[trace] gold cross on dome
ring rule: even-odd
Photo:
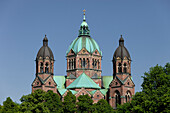
[[[86,10],[84,9],[83,11],[85,16],[85,14]]]

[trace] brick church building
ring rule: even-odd
[[[66,53],[67,63],[67,70],[66,68],[67,76],[60,76],[54,75],[54,57],[53,53],[48,45],[48,40],[45,34],[43,41],[43,46],[40,48],[36,57],[36,75],[34,80],[32,84],[32,92],[37,89],[41,89],[45,91],[51,90],[61,96],[62,101],[66,95],[69,90],[77,97],[81,95],[89,95],[96,104],[100,99],[106,99],[113,108],[116,108],[116,104],[122,104],[127,102],[131,100],[132,95],[134,95],[134,91],[135,85],[132,79],[131,74],[131,59],[130,55],[128,51],[124,45],[124,40],[121,34],[118,47],[114,53],[112,61],[113,65],[113,75],[109,76],[102,76],[101,62],[102,58],[102,52],[99,47],[95,40],[90,36],[90,30],[85,18],[85,11],[83,21],[81,24],[78,36],[71,44],[68,49]]]

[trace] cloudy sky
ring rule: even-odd
[[[170,61],[170,1],[166,0],[144,0],[140,1],[132,0],[108,0],[104,2],[104,0],[72,0],[68,1],[60,0],[14,0],[1,0],[0,3],[0,78],[0,105],[9,95],[14,101],[18,102],[22,95],[26,95],[31,93],[31,85],[35,77],[35,60],[37,52],[42,45],[42,41],[46,33],[49,40],[49,45],[53,52],[55,59],[55,75],[66,75],[66,52],[70,44],[78,35],[78,31],[83,18],[83,9],[86,9],[86,19],[89,26],[91,36],[98,44],[103,53],[102,68],[102,75],[112,75],[112,63],[111,61],[115,50],[118,46],[120,35],[122,35],[125,41],[125,45],[129,51],[132,59],[132,76],[136,86],[135,88],[136,92],[141,91],[142,75],[149,70],[149,68],[158,64],[163,66]]]

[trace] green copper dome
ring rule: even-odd
[[[71,49],[73,50],[75,54],[76,54],[82,50],[84,47],[89,53],[93,54],[92,53],[97,49],[101,56],[102,54],[102,53],[98,45],[95,40],[90,37],[90,30],[88,29],[88,25],[85,19],[85,15],[84,14],[84,18],[82,23],[81,24],[79,32],[79,36],[73,41],[69,47],[69,48],[66,54],[68,54]]]
[[[68,55],[68,52],[72,49],[74,52],[76,54],[82,50],[84,48],[90,53],[92,54],[96,49],[98,50],[101,55],[102,55],[102,53],[98,45],[95,41],[95,40],[90,37],[86,36],[83,36],[79,37],[74,40],[69,47],[68,51],[67,52]]]

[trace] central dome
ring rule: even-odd
[[[90,37],[90,31],[88,27],[88,25],[85,18],[85,13],[84,15],[83,22],[81,24],[79,32],[79,36],[73,41],[69,47],[69,48],[66,54],[68,54],[70,52],[71,48],[74,52],[76,54],[82,50],[84,48],[90,53],[92,54],[96,49],[97,49],[97,50],[100,54],[101,56],[102,54],[102,53],[98,45],[95,40]]]
[[[77,38],[71,43],[71,46],[70,44],[69,48],[67,52],[67,55],[71,49],[73,50],[75,54],[76,54],[82,50],[84,47],[89,53],[93,54],[92,53],[97,49],[100,54],[102,55],[102,53],[98,45],[95,40],[88,36],[81,36]]]

